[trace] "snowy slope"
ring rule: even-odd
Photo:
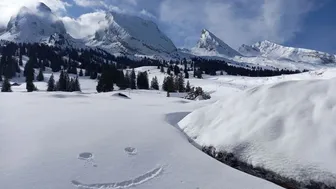
[[[88,38],[86,44],[87,46],[104,48],[113,54],[120,55],[118,54],[127,55],[143,55],[154,56],[152,55],[167,57],[173,57],[177,55],[177,50],[175,46],[169,38],[165,34],[160,31],[158,27],[155,23],[151,21],[145,20],[139,17],[118,13],[112,12],[111,13],[107,13],[106,18],[109,24],[108,28],[97,31],[95,35]]]
[[[118,92],[99,94],[93,93],[94,89],[93,81],[82,77],[80,81],[84,93],[63,93],[59,92],[49,93],[44,92],[47,86],[45,82],[36,83],[41,91],[32,93],[21,92],[23,87],[13,87],[14,93],[0,93],[0,137],[0,151],[2,155],[0,163],[0,183],[3,188],[12,189],[32,188],[37,189],[72,189],[79,188],[102,189],[130,188],[145,189],[159,189],[163,188],[190,189],[202,188],[217,189],[227,188],[238,189],[275,189],[279,187],[226,166],[212,159],[191,145],[186,138],[173,126],[189,112],[203,105],[208,102],[195,102],[174,98],[166,98],[164,93],[156,91],[124,91],[131,99],[125,99],[114,95]],[[149,66],[137,70],[142,71],[151,69]]]
[[[17,15],[11,17],[6,29],[0,36],[0,40],[4,40],[17,42],[44,43],[54,45],[60,45],[77,47],[82,45],[79,40],[76,40],[67,33],[63,23],[51,10],[50,8],[43,3],[39,3],[35,9],[30,9],[26,7],[22,7],[19,11]]]
[[[299,48],[287,47],[268,41],[262,41],[250,46],[246,45],[244,45],[239,48],[239,52],[246,56],[261,56],[270,58],[275,59],[285,59],[290,60],[296,62],[302,62],[320,64],[336,63],[335,56],[327,53],[308,49]]]
[[[221,40],[212,33],[209,31],[205,29],[203,29],[199,40],[197,43],[196,47],[192,48],[191,51],[194,54],[200,56],[220,56],[229,57],[240,56],[240,53],[239,53]]]
[[[332,70],[333,76],[327,72],[298,74],[295,76],[300,80],[306,77],[311,79],[304,81],[291,81],[257,87],[235,95],[228,96],[213,104],[195,111],[180,122],[178,126],[199,144],[207,146],[213,145],[218,150],[232,152],[244,161],[250,164],[268,169],[287,177],[302,181],[315,180],[336,186],[336,167],[334,161],[336,154],[335,148],[336,132],[334,127],[336,111],[335,86],[336,79],[316,80],[310,80],[314,77],[328,78],[335,77],[335,70]],[[296,77],[281,79],[283,80],[291,80]]]

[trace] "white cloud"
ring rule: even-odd
[[[84,7],[96,7],[105,6],[107,5],[103,2],[105,1],[95,0],[75,0],[73,1],[77,4],[76,5]]]
[[[144,9],[143,8],[140,12],[140,14],[144,16],[152,19],[156,19],[156,17],[151,13]]]
[[[99,29],[105,28],[109,25],[108,24],[105,18],[106,14],[102,11],[97,11],[99,12],[90,13],[81,15],[79,18],[75,19],[68,17],[66,17],[62,18],[63,21],[67,30],[67,32],[75,38],[82,38],[87,36],[92,35]]]
[[[296,33],[300,31],[300,24],[306,14],[314,8],[311,0],[256,0],[252,1],[248,0],[225,0],[221,1],[217,0],[202,1],[188,0],[181,1],[177,0],[164,0],[160,6],[160,20],[172,26],[168,31],[170,36],[177,35],[174,40],[184,40],[185,46],[190,46],[195,43],[200,33],[202,28],[206,28],[214,33],[225,42],[236,48],[245,43],[250,44],[260,40],[267,39],[276,42],[282,43],[294,37]]]
[[[70,4],[60,0],[1,0],[0,3],[0,10],[1,14],[0,21],[0,27],[7,25],[7,24],[10,19],[10,17],[16,14],[22,6],[32,7],[38,3],[38,2],[42,2],[44,3],[52,9],[55,13],[60,15],[65,13],[66,9],[66,7],[71,6]]]

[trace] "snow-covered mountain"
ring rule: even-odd
[[[22,7],[19,11],[17,15],[12,16],[8,24],[6,29],[0,34],[0,39],[3,40],[18,42],[44,43],[54,45],[77,46],[81,43],[79,41],[71,37],[67,32],[63,23],[51,10],[48,6],[43,3],[39,3],[36,7],[36,9],[31,9],[26,7]]]
[[[201,56],[221,56],[228,57],[241,56],[240,53],[235,50],[221,40],[212,33],[209,31],[205,29],[203,29],[199,40],[197,43],[196,47],[192,48],[191,51],[193,54]]]
[[[284,46],[268,41],[262,41],[252,45],[243,45],[239,48],[239,52],[244,55],[247,56],[259,56],[266,57],[274,59],[287,59],[291,61],[298,62],[303,62],[321,64],[336,63],[335,56],[327,53],[314,50],[299,48],[288,47]]]
[[[133,55],[159,57],[173,57],[177,55],[177,49],[173,43],[158,27],[155,23],[151,21],[145,20],[139,17],[123,14],[113,12],[107,13],[106,17],[109,26],[107,28],[99,30],[92,36],[86,39],[86,45],[92,47],[99,47],[105,49],[113,54],[120,55]]]

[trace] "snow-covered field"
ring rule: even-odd
[[[0,93],[0,155],[0,178],[1,188],[12,189],[32,188],[37,189],[95,189],[134,188],[159,189],[169,188],[192,189],[220,189],[224,188],[241,189],[280,188],[271,183],[238,171],[219,162],[206,155],[190,144],[187,137],[178,128],[177,122],[185,123],[185,127],[202,127],[197,134],[208,134],[208,129],[215,123],[222,123],[222,119],[207,120],[215,116],[225,119],[230,115],[233,124],[235,119],[239,119],[249,111],[257,110],[259,106],[256,95],[260,93],[267,95],[268,86],[257,90],[254,97],[251,88],[288,80],[328,79],[334,76],[336,71],[332,70],[321,70],[321,71],[288,76],[283,76],[268,78],[253,78],[230,76],[204,76],[205,79],[189,79],[191,85],[203,87],[206,91],[210,92],[213,98],[207,101],[190,101],[179,98],[167,98],[165,92],[155,91],[120,91],[130,97],[130,99],[122,98],[117,95],[118,91],[101,94],[95,92],[96,81],[84,78],[80,79],[82,93],[45,92],[46,82],[35,83],[41,91],[32,93],[25,92],[25,85],[13,87],[14,93]],[[320,153],[330,148],[331,153],[313,156],[307,148],[302,149],[308,153],[307,162],[310,156],[322,161],[332,153],[332,131],[324,140],[318,137],[316,146],[311,139],[308,147],[313,149],[320,147]],[[202,136],[198,142],[214,143],[219,145],[223,144],[222,136],[230,137],[234,136],[235,130],[229,131],[222,127],[219,133],[213,134],[212,140],[203,140]],[[190,119],[202,111],[214,107],[224,107],[224,103],[233,103],[233,99],[240,99],[241,95],[245,97],[245,101],[235,103],[237,107],[233,106],[204,114],[194,119]],[[165,75],[154,67],[141,67],[135,71],[149,71],[149,78],[157,76],[161,83]],[[191,112],[215,102],[220,99],[222,100],[204,109],[198,110],[180,122],[186,116]],[[284,137],[288,129],[296,129],[295,124],[287,127],[284,123],[282,133]],[[246,136],[254,136],[253,125],[249,125],[251,130],[244,130]],[[243,102],[250,100],[253,107],[241,109]],[[313,124],[308,132],[317,131],[318,122]],[[334,156],[330,156],[323,165],[328,166]],[[257,155],[255,160],[263,160],[257,150],[253,155]],[[272,121],[271,116],[264,120],[261,116],[260,122]],[[312,82],[311,87],[318,89],[318,82]],[[300,93],[293,93],[293,99],[299,99]],[[330,128],[324,124],[322,132],[327,132]],[[292,120],[297,121],[299,114],[294,114]],[[271,128],[265,136],[273,136]],[[281,145],[288,145],[282,137],[284,143],[275,148],[280,150]],[[245,124],[239,124],[236,130],[240,128],[244,129]],[[267,115],[267,109],[261,109],[260,111]],[[286,96],[279,88],[278,94]],[[203,124],[207,121],[211,123],[208,127]],[[310,107],[315,101],[305,104]],[[274,165],[279,166],[280,161],[276,161]],[[269,97],[275,101],[277,96]],[[331,84],[335,80],[325,81]],[[236,138],[235,142],[240,142],[240,138]],[[292,134],[300,134],[298,130]],[[46,73],[46,79],[51,75]],[[195,133],[186,132],[192,136]],[[264,151],[268,148],[258,148]],[[240,113],[234,114],[237,109]],[[333,166],[328,167],[334,171]],[[297,100],[296,104],[303,101]],[[59,75],[55,74],[55,80]],[[18,77],[17,82],[22,81]],[[275,109],[275,105],[269,107]],[[332,115],[331,111],[326,115]],[[306,123],[302,119],[300,123]],[[251,94],[251,99],[247,93]],[[263,136],[260,132],[258,136]]]
[[[186,136],[175,127],[177,123],[190,112],[214,101],[190,101],[177,98],[167,98],[165,92],[153,91],[122,91],[131,98],[127,99],[118,96],[116,92],[100,94],[95,93],[95,81],[87,79],[81,79],[82,93],[45,92],[46,82],[35,83],[41,91],[32,93],[25,92],[24,85],[13,87],[14,93],[0,93],[1,112],[0,117],[0,178],[1,188],[12,189],[72,189],[81,188],[99,189],[130,188],[162,189],[179,188],[184,189],[209,188],[213,189],[232,188],[266,188],[280,188],[273,184],[238,171],[218,162],[191,145]],[[191,80],[195,85],[213,83],[213,80]],[[154,68],[147,67],[136,70],[152,69],[150,76],[156,75],[163,78]]]

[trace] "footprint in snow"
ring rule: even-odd
[[[137,152],[136,148],[132,147],[126,147],[124,150],[127,154],[133,156],[137,154]]]
[[[94,159],[94,155],[92,153],[88,152],[82,152],[84,153],[80,153],[78,156],[78,159],[81,160],[85,161],[84,167],[85,165],[85,168],[87,164],[88,164],[94,167],[97,167],[97,164],[95,164]]]

